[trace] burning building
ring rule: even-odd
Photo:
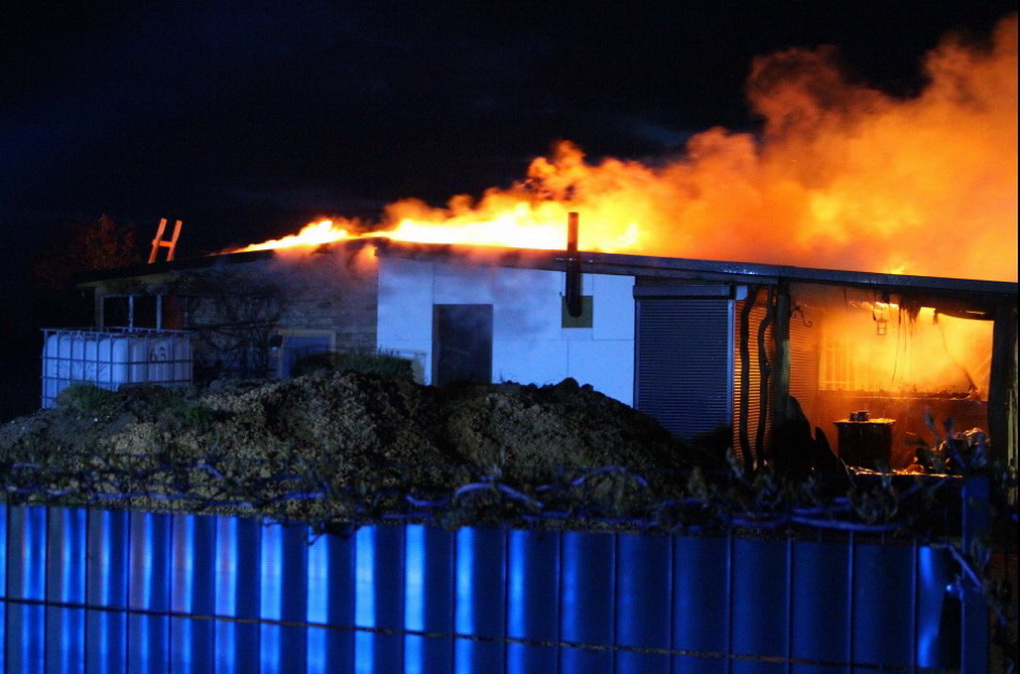
[[[977,46],[950,37],[925,59],[928,86],[915,97],[901,100],[845,79],[823,51],[792,50],[755,60],[748,86],[749,102],[765,121],[759,137],[714,128],[691,137],[680,156],[652,163],[611,159],[592,162],[567,141],[531,163],[526,179],[475,199],[459,195],[440,208],[405,199],[387,207],[378,225],[340,218],[312,223],[299,234],[196,260],[166,262],[86,281],[95,294],[96,326],[193,330],[194,374],[199,378],[233,373],[289,376],[301,356],[339,350],[382,350],[407,357],[425,384],[464,379],[545,383],[571,377],[652,415],[681,437],[723,432],[749,467],[769,458],[774,435],[794,423],[817,429],[854,464],[907,468],[913,457],[911,440],[927,437],[927,419],[989,433],[999,456],[1016,461],[1017,20],[1005,18],[988,41]],[[574,212],[582,224],[568,244],[564,229]]]
[[[340,351],[381,351],[408,359],[423,384],[441,384],[462,380],[547,384],[570,377],[651,415],[683,438],[723,432],[749,464],[773,459],[772,429],[805,417],[851,464],[906,469],[915,457],[911,440],[931,438],[925,420],[949,421],[959,430],[982,428],[999,448],[1015,446],[1017,284],[598,252],[409,243],[371,237],[283,253],[260,250],[152,265],[83,283],[94,291],[97,325],[106,328],[183,329],[193,334],[195,376],[262,375],[289,377],[302,357]]]

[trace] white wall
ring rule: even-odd
[[[582,294],[593,296],[593,328],[561,328],[564,272],[424,262],[380,257],[377,336],[379,349],[416,353],[423,363],[427,383],[431,377],[432,308],[434,304],[493,304],[493,380],[540,384],[556,383],[569,376],[629,405],[633,403],[634,323],[633,277],[583,274]]]

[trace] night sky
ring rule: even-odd
[[[476,193],[523,178],[527,164],[558,139],[570,139],[595,158],[607,155],[650,161],[677,152],[689,135],[717,125],[753,132],[757,123],[745,102],[744,87],[752,57],[788,48],[834,44],[849,76],[901,97],[916,93],[922,85],[921,59],[949,30],[983,38],[996,21],[1016,9],[1015,2],[823,2],[782,0],[702,3],[516,2],[176,2],[49,2],[6,0],[0,10],[0,296],[7,317],[25,312],[28,260],[62,222],[105,215],[136,225],[141,241],[151,238],[160,216],[185,220],[178,257],[291,233],[320,214],[372,217],[383,204],[411,195],[439,205],[456,193]]]

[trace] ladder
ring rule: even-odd
[[[163,239],[167,223],[167,218],[161,218],[156,235],[152,243],[152,247],[148,261],[149,264],[156,262],[158,251],[160,247],[165,247],[169,249],[167,254],[166,261],[173,261],[175,250],[182,226],[182,220],[176,220],[174,230],[171,239],[165,240]]]

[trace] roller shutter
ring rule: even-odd
[[[677,436],[688,438],[732,424],[733,374],[733,301],[727,298],[711,297],[638,297],[637,302],[637,333],[635,392],[635,407],[656,419]]]

